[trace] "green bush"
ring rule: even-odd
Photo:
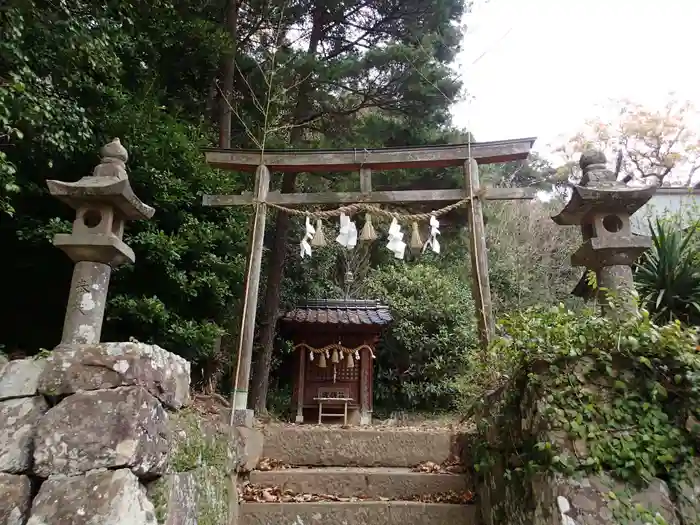
[[[495,341],[491,349],[494,354],[511,357],[498,362],[504,364],[500,370],[510,377],[499,400],[504,426],[509,421],[518,423],[519,453],[523,460],[516,472],[542,468],[565,473],[606,471],[625,481],[642,485],[654,477],[661,477],[674,483],[685,462],[694,455],[698,442],[700,395],[700,361],[697,330],[684,328],[678,321],[662,326],[656,325],[646,311],[623,322],[597,316],[591,311],[577,314],[562,306],[549,309],[530,309],[507,317],[500,323],[504,334]],[[574,446],[575,455],[558,441],[552,441],[555,434],[563,434]],[[488,452],[481,448],[478,468],[488,468]],[[494,399],[484,402],[494,412]]]
[[[375,402],[381,408],[431,410],[445,410],[455,408],[458,398],[455,380],[467,367],[476,345],[473,304],[469,290],[455,278],[433,266],[420,263],[413,265],[392,265],[373,270],[368,279],[366,292],[369,297],[382,300],[391,307],[394,318],[393,326],[383,337],[376,351],[375,376]]]
[[[677,319],[687,324],[700,325],[700,260],[697,249],[700,238],[700,222],[682,231],[674,221],[657,219],[654,225],[649,221],[653,245],[642,257],[635,270],[635,279],[642,302],[657,321],[668,322]]]

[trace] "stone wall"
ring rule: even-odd
[[[190,366],[187,361],[156,346],[138,343],[62,344],[45,358],[16,360],[0,366],[0,525],[57,525],[61,524],[154,525],[159,522],[171,525],[197,525],[197,487],[193,473],[178,473],[172,464],[174,443],[172,420],[190,402]]]
[[[643,483],[627,482],[600,462],[601,452],[593,448],[601,446],[594,436],[582,437],[575,424],[569,426],[560,424],[563,420],[576,421],[575,412],[562,413],[556,402],[556,390],[545,386],[556,384],[553,375],[567,382],[580,383],[593,410],[603,412],[605,406],[612,407],[620,396],[634,397],[634,392],[623,393],[615,388],[632,373],[622,365],[614,370],[609,381],[591,382],[586,370],[593,366],[592,359],[584,357],[568,368],[542,362],[520,371],[513,380],[487,398],[476,415],[478,430],[473,438],[470,460],[477,471],[477,493],[484,525],[610,525],[614,524],[645,525],[700,525],[700,463],[692,458],[668,457],[668,468],[654,471]],[[647,453],[653,456],[654,444],[639,447],[635,428],[601,428],[602,432],[619,433],[623,437],[620,444],[628,443],[630,461]],[[649,412],[641,406],[631,421],[646,418]],[[679,422],[686,421],[685,409],[678,408],[675,415]],[[691,431],[690,425],[682,424],[681,432]]]

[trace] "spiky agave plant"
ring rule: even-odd
[[[700,259],[697,250],[700,239],[700,223],[696,222],[691,228],[682,229],[673,221],[656,219],[656,224],[649,223],[653,245],[641,258],[635,269],[635,279],[642,305],[649,311],[657,322],[669,322],[676,319],[687,324],[700,324]]]

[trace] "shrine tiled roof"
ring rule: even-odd
[[[308,301],[282,313],[281,321],[289,323],[310,324],[355,325],[388,325],[393,319],[389,308],[378,301],[348,299],[344,300],[322,300]]]

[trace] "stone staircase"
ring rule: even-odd
[[[248,492],[274,496],[241,503],[239,510],[239,524],[244,525],[306,525],[329,524],[356,525],[411,525],[426,524],[475,525],[479,522],[477,505],[452,502],[470,500],[470,481],[467,475],[438,469],[438,464],[449,464],[459,452],[460,435],[448,430],[436,431],[394,428],[388,429],[342,429],[338,427],[286,426],[265,427],[263,456],[274,467],[270,470],[255,470],[250,473]],[[425,468],[433,472],[416,471],[415,466],[432,462]]]

